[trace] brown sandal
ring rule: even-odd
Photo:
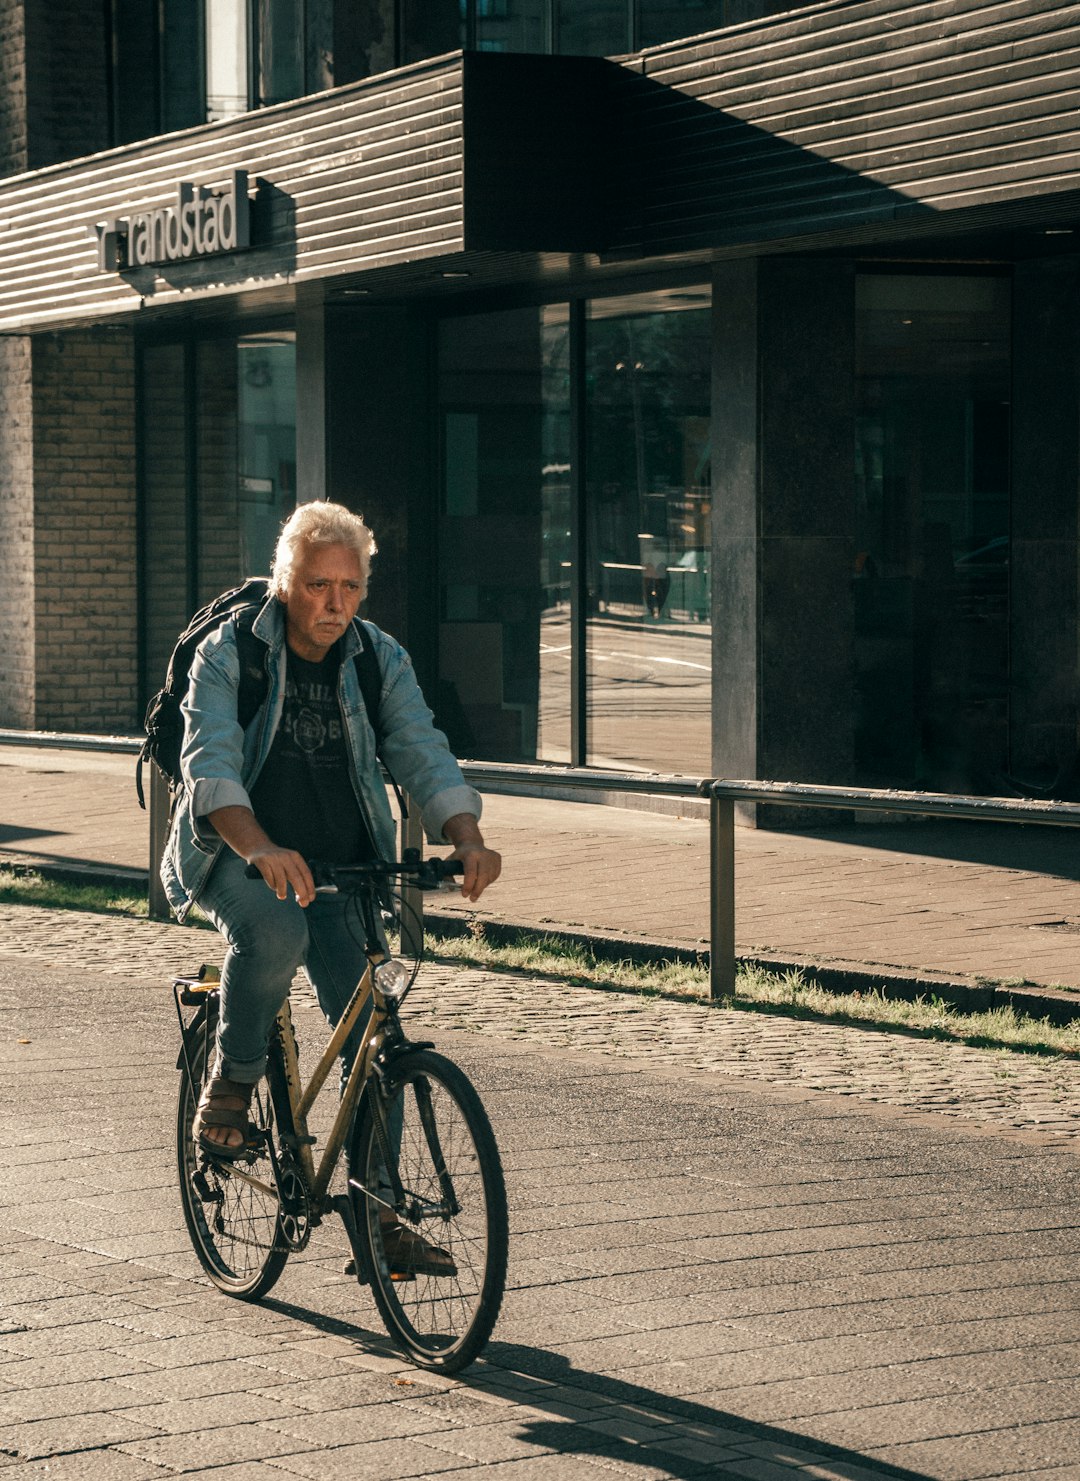
[[[250,1123],[248,1112],[255,1087],[253,1083],[237,1082],[222,1076],[210,1076],[203,1086],[193,1122],[192,1134],[199,1149],[219,1158],[232,1161],[252,1150],[259,1144],[259,1130]],[[209,1139],[205,1134],[211,1127],[238,1131],[243,1138],[236,1144]]]

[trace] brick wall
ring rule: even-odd
[[[23,0],[0,0],[0,177],[23,172],[27,169],[25,33]]]
[[[0,337],[0,564],[0,630],[3,634],[3,661],[0,665],[0,727],[31,727],[34,720],[34,572],[31,340],[27,337]]]
[[[34,526],[35,724],[37,728],[130,732],[137,728],[137,567],[134,356],[130,329],[110,329],[38,337],[34,342],[33,389]]]

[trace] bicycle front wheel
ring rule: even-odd
[[[257,1300],[273,1287],[286,1263],[288,1251],[279,1226],[279,1202],[267,1147],[273,1132],[273,1113],[265,1080],[256,1089],[249,1114],[251,1122],[266,1132],[262,1146],[232,1163],[207,1156],[194,1145],[192,1125],[200,1092],[199,1073],[205,1062],[206,1037],[213,1029],[204,1022],[188,1051],[195,1084],[182,1067],[176,1119],[176,1139],[179,1185],[184,1217],[197,1258],[212,1282],[225,1293],[247,1300]]]
[[[360,1110],[350,1152],[350,1194],[373,1295],[392,1339],[418,1367],[454,1373],[472,1361],[491,1334],[504,1292],[508,1247],[508,1220],[504,1182],[496,1142],[479,1097],[464,1073],[441,1055],[419,1049],[396,1061],[390,1094],[370,1087]],[[386,1117],[380,1117],[370,1099],[377,1094]]]

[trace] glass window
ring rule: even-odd
[[[561,54],[609,56],[626,53],[631,49],[630,26],[630,10],[625,0],[594,0],[589,4],[581,4],[579,0],[558,0],[557,25],[557,48]]]
[[[466,0],[402,0],[400,12],[401,30],[399,52],[402,64],[444,54],[461,48],[465,43]]]
[[[642,48],[685,37],[692,37],[737,21],[748,19],[765,13],[765,6],[758,0],[639,0],[639,41]]]
[[[240,340],[237,349],[237,444],[236,477],[238,556],[240,574],[267,574],[281,524],[296,506],[296,366],[294,335],[290,332],[248,336]]]
[[[856,554],[853,578],[856,674],[856,761],[859,782],[966,792],[995,792],[994,775],[1007,770],[1010,367],[1008,280],[973,276],[906,276],[886,274],[860,277],[857,298],[857,366],[858,378]]]
[[[395,65],[396,32],[395,0],[365,0],[361,5],[337,6],[333,22],[333,77],[335,84],[342,84],[368,77],[390,69]]]
[[[255,86],[253,90],[256,106],[267,106],[301,96],[304,90],[303,45],[303,0],[254,0],[252,15],[254,30]]]
[[[592,302],[587,333],[587,446],[586,469],[588,614],[587,621],[587,743],[589,764],[708,775],[711,754],[710,445],[710,296],[707,289],[686,289]]]
[[[442,452],[442,503],[439,530],[439,684],[434,707],[458,754],[480,759],[567,761],[570,754],[570,503],[568,315],[564,307],[526,309],[443,321],[439,339],[439,385]]]
[[[249,104],[248,72],[249,64],[248,0],[205,0],[205,63],[206,117],[209,122],[226,119],[247,111]]]
[[[541,53],[549,50],[548,21],[548,0],[476,0],[476,45],[479,50],[508,52]]]
[[[142,577],[144,624],[144,696],[160,687],[172,645],[194,610],[248,575],[267,575],[279,527],[295,505],[296,467],[295,349],[292,332],[273,332],[235,338],[224,337],[146,347],[142,357],[142,467],[144,558]]]
[[[201,68],[202,45],[198,10],[187,0],[161,0],[158,14],[161,27],[161,131],[166,132],[189,127],[205,121]]]

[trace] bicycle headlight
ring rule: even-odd
[[[384,998],[393,1003],[400,1002],[409,984],[410,976],[408,967],[399,959],[389,958],[374,967],[374,978],[376,986]]]

